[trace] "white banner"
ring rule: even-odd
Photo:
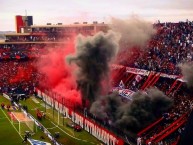
[[[6,99],[10,100],[10,98],[7,94],[3,93],[3,95]]]
[[[148,76],[150,72],[154,72],[155,71],[150,71],[142,69],[127,67],[126,68],[126,72],[134,74],[140,74],[138,75]],[[175,79],[179,78],[179,75],[171,75],[163,73],[162,72],[160,76],[163,77],[165,77],[173,79]],[[114,69],[121,69],[125,67],[121,65],[114,64],[110,66]],[[183,82],[185,81],[183,80],[178,80]],[[157,73],[156,71],[155,73]]]
[[[28,139],[28,140],[31,144],[32,145],[52,145],[50,143],[37,140],[32,139]]]
[[[112,91],[115,92],[115,91],[119,93],[119,95],[126,98],[130,100],[132,100],[133,95],[135,92],[131,90],[127,89],[123,89],[119,87],[115,87],[115,89],[114,87]]]
[[[79,125],[83,128],[88,132],[104,143],[108,145],[123,145],[123,140],[117,137],[107,130],[105,128],[101,127],[94,122],[90,120],[88,119],[90,118],[86,118],[82,115],[75,112],[71,110],[65,106],[62,106],[62,104],[59,104],[59,108],[57,107],[55,105],[56,109],[59,109],[60,107],[60,113],[61,111],[64,115],[65,116],[70,119],[74,122]],[[42,99],[47,101],[45,102],[49,104],[50,104],[50,100],[53,100],[50,96],[46,95],[42,92],[40,93],[44,95],[44,97],[46,96],[46,99]],[[58,103],[56,99],[56,104],[58,107]],[[36,91],[41,91],[38,89],[36,89]],[[124,93],[123,91],[122,93]]]

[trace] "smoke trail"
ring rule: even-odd
[[[97,33],[95,36],[91,37],[86,37],[86,38],[80,35],[78,37],[76,43],[76,56],[70,56],[67,58],[69,62],[70,63],[74,63],[78,66],[77,79],[78,88],[81,90],[82,95],[83,103],[88,99],[91,103],[95,101],[97,97],[101,94],[103,87],[102,85],[106,83],[101,83],[104,81],[108,82],[109,76],[109,64],[113,59],[116,55],[118,51],[118,45],[119,37],[114,32],[110,31],[106,34],[102,32]],[[108,85],[108,83],[105,84]]]
[[[118,114],[118,119],[115,124],[121,127],[124,127],[125,130],[130,130],[134,132],[138,131],[138,130],[143,128],[156,119],[162,113],[166,111],[170,108],[172,104],[172,100],[167,97],[160,91],[156,89],[149,89],[148,91],[147,89],[147,94],[143,92],[137,92],[133,97],[131,104],[123,106],[124,107],[119,108]]]
[[[186,80],[186,82],[189,87],[193,87],[193,63],[192,62],[188,63],[180,64],[179,66],[181,70],[185,80]]]
[[[104,100],[99,100],[93,104],[97,103],[98,105],[97,106],[93,105],[92,104],[91,109],[90,111],[98,117],[102,119],[104,119],[104,115],[102,116],[99,114],[106,114],[105,118],[107,118],[113,122],[112,126],[113,125],[124,130],[126,132],[130,131],[135,132],[136,132],[143,128],[153,121],[172,106],[172,100],[170,99],[157,89],[152,88],[148,90],[147,89],[147,93],[143,92],[140,91],[134,94],[133,99],[132,101],[127,103],[123,103],[118,95],[110,95],[104,98],[102,99]],[[101,104],[102,107],[104,109],[99,111],[101,112],[97,112],[98,108]]]
[[[143,49],[146,45],[147,43],[155,33],[156,31],[153,27],[152,23],[150,23],[137,17],[132,17],[129,19],[124,20],[116,18],[112,18],[112,23],[111,28],[112,30],[121,34],[121,41],[120,39],[121,44],[123,44],[126,49],[131,48],[135,46],[139,47]]]
[[[151,23],[139,18],[140,17],[131,17],[128,19],[124,20],[116,18],[112,18],[112,22],[111,29],[121,35],[120,43],[120,49],[121,47],[117,60],[117,62],[124,64],[133,63],[139,57],[142,52],[146,50],[146,47],[148,43],[152,37],[156,32],[156,31],[153,27],[152,23]]]

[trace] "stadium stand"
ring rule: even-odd
[[[135,91],[140,90],[145,90],[150,87],[153,86],[157,87],[174,100],[174,107],[148,126],[144,129],[139,130],[137,135],[142,138],[144,144],[151,142],[156,144],[161,143],[174,145],[178,143],[181,130],[183,130],[188,117],[188,113],[190,110],[189,103],[192,99],[185,92],[185,83],[177,80],[181,75],[179,68],[176,66],[180,63],[193,60],[193,22],[187,21],[188,22],[170,23],[160,23],[153,25],[157,30],[157,34],[152,39],[147,46],[145,53],[143,55],[132,57],[134,59],[127,62],[121,63],[120,68],[116,69],[114,73],[112,73],[114,80],[113,85],[117,86],[122,79],[127,89]],[[27,94],[33,94],[33,89],[38,86],[38,80],[44,76],[38,73],[35,67],[35,59],[46,53],[45,44],[41,43],[31,44],[27,43],[25,44],[0,44],[0,71],[4,73],[0,73],[0,89],[1,93],[6,92],[23,92]],[[50,32],[39,31],[35,30],[31,35],[33,37],[26,36],[12,37],[8,37],[6,41],[8,42],[27,41],[33,42],[34,41],[50,41],[52,42],[62,37],[69,38],[66,36],[61,36],[63,32],[54,32],[50,30]],[[140,75],[141,79],[136,79],[138,75],[131,72],[126,72],[126,67],[131,67],[150,71],[149,75]],[[178,75],[176,79],[161,76],[160,73],[164,73],[168,75]],[[90,117],[92,117],[101,124],[105,124],[104,122],[94,117],[90,113]],[[117,134],[122,135],[121,131],[116,128]],[[109,125],[109,129],[113,131],[113,127]],[[56,44],[52,46],[56,48]]]

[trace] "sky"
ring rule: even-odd
[[[15,31],[15,15],[26,15],[26,10],[28,15],[33,15],[33,20],[35,25],[43,25],[47,23],[57,24],[58,23],[69,24],[75,22],[87,22],[91,23],[94,21],[109,23],[111,18],[114,17],[126,19],[133,15],[154,23],[159,20],[162,22],[175,22],[184,21],[188,20],[193,21],[193,0],[131,0],[71,0],[1,0],[0,9],[0,31]]]

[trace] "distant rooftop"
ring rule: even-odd
[[[52,27],[75,27],[90,26],[95,26],[95,25],[99,26],[103,26],[106,25],[104,26],[109,25],[104,23],[105,22],[99,23],[95,21],[93,23],[89,23],[85,22],[81,23],[77,22],[74,22],[74,24],[64,24],[60,23],[56,24],[48,23],[45,25],[31,25],[32,28],[41,27],[49,27],[47,28]]]

